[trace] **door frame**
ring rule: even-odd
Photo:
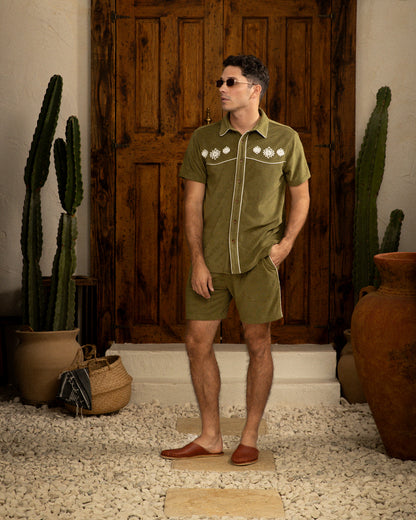
[[[118,146],[124,145],[115,141],[115,62],[116,0],[91,0],[91,222],[90,227],[91,275],[98,280],[97,310],[98,326],[97,348],[103,353],[114,340],[116,323],[115,308],[115,264],[117,247],[115,229],[115,199],[116,181],[115,154]],[[356,38],[356,0],[331,0],[331,133],[330,152],[331,157],[330,190],[330,222],[322,224],[330,226],[330,265],[329,310],[328,328],[330,341],[341,344],[343,340],[343,331],[349,326],[353,308],[352,273],[353,239],[354,180],[355,172],[355,60]]]

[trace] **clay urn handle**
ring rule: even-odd
[[[363,288],[362,288],[359,293],[359,299],[360,299],[368,294],[377,290],[374,286],[367,286]]]

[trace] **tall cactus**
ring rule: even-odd
[[[354,250],[353,273],[354,297],[357,302],[360,290],[366,286],[374,284],[376,271],[373,257],[380,252],[378,235],[377,214],[377,198],[384,173],[388,122],[388,109],[391,99],[391,89],[386,86],[379,88],[376,105],[370,117],[357,161],[356,176],[355,210],[354,215]],[[391,222],[386,231],[386,236],[383,244],[387,247],[397,251],[399,241],[402,221],[404,217],[402,210],[395,210],[391,216]]]
[[[22,219],[21,246],[23,258],[22,285],[22,300],[23,322],[34,330],[41,330],[44,313],[44,298],[41,273],[39,262],[41,257],[43,240],[42,233],[41,206],[40,191],[46,181],[49,171],[51,147],[55,132],[58,119],[62,94],[63,81],[61,76],[55,75],[50,80],[43,101],[25,168],[24,179],[26,187],[26,192]]]
[[[49,303],[46,318],[46,329],[51,330],[70,330],[74,328],[75,310],[75,283],[72,277],[75,271],[76,265],[75,244],[77,236],[77,223],[75,215],[76,209],[81,203],[83,196],[81,169],[80,142],[80,132],[78,119],[72,115],[67,121],[66,130],[66,142],[62,139],[56,139],[54,146],[54,155],[60,201],[66,213],[62,213],[60,219],[57,238],[57,248],[53,264]]]

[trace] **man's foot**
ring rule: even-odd
[[[259,451],[257,448],[240,444],[237,448],[232,455],[231,460],[233,464],[238,466],[249,465],[256,463],[258,461]]]
[[[207,450],[195,442],[192,442],[181,448],[166,450],[161,451],[161,457],[167,459],[174,459],[197,458],[203,458],[224,455],[223,451],[217,452],[211,452]]]

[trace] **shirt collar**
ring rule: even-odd
[[[262,137],[266,138],[268,134],[269,123],[269,119],[263,110],[259,109],[260,114],[260,118],[253,129],[250,131],[254,132],[255,131],[259,133]],[[221,122],[220,131],[219,133],[221,137],[225,135],[228,131],[233,131],[230,121],[228,112],[224,117]]]

